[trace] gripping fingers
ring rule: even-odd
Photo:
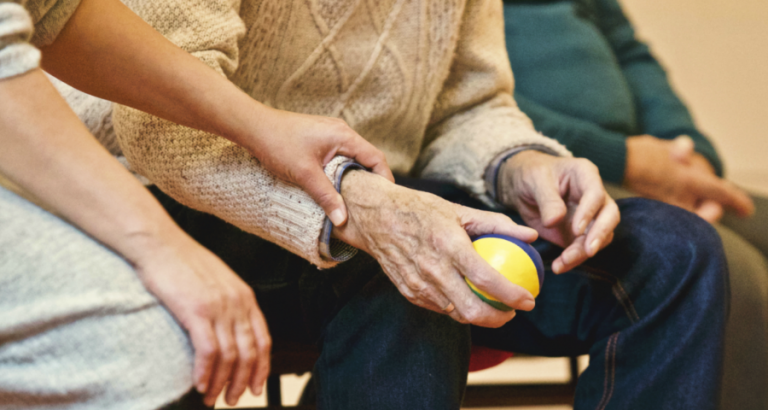
[[[498,234],[507,235],[530,243],[538,238],[538,233],[532,228],[516,224],[506,215],[496,212],[492,212],[482,211],[457,205],[457,213],[466,232],[471,236],[486,234]]]
[[[337,191],[325,174],[322,167],[318,166],[304,169],[298,172],[296,176],[297,184],[301,186],[324,211],[334,225],[334,226],[342,226],[347,220],[347,211],[342,197]]]
[[[357,134],[352,137],[339,149],[338,153],[352,158],[365,167],[372,170],[375,173],[387,179],[391,182],[394,182],[394,177],[388,165],[385,155],[372,144]]]

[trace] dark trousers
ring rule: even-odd
[[[317,343],[322,354],[314,369],[319,409],[459,409],[466,380],[471,343],[510,351],[548,356],[590,355],[590,366],[578,380],[575,409],[714,409],[718,400],[722,368],[723,334],[729,301],[727,269],[718,236],[708,223],[681,209],[650,200],[634,199],[620,201],[622,220],[609,247],[572,272],[556,276],[549,271],[533,312],[518,312],[516,318],[498,330],[458,324],[448,317],[418,308],[401,296],[372,257],[363,253],[333,269],[321,271],[295,255],[208,215],[186,208],[153,188],[155,194],[177,222],[191,235],[222,258],[253,287],[277,345],[285,340]],[[484,209],[483,205],[452,186],[435,182],[399,179],[398,183],[437,194],[456,203]],[[562,250],[542,240],[534,243],[548,265]],[[516,214],[509,215],[521,223]]]

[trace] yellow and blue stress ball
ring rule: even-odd
[[[525,242],[509,236],[494,234],[488,234],[477,237],[473,241],[474,248],[493,268],[510,281],[528,290],[534,298],[538,296],[544,281],[544,266],[541,256],[532,246]],[[472,291],[482,300],[497,309],[509,312],[512,308],[504,304],[487,293],[477,288],[469,279],[465,279]]]

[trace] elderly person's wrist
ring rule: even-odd
[[[508,160],[521,153],[528,151],[536,151],[557,156],[559,155],[547,147],[540,145],[530,145],[528,146],[522,146],[510,149],[501,153],[494,158],[486,169],[484,177],[486,189],[489,197],[504,207],[509,207],[500,199],[500,192],[505,189],[506,185],[500,179],[502,169]]]
[[[361,250],[366,251],[365,241],[362,238],[362,232],[358,231],[360,218],[365,218],[364,213],[367,208],[366,204],[383,194],[382,190],[388,190],[387,185],[395,185],[385,179],[362,170],[348,170],[341,179],[339,186],[340,192],[345,201],[347,207],[348,217],[347,223],[342,226],[333,227],[332,233],[332,237]]]
[[[537,158],[544,156],[546,157],[557,156],[553,153],[535,148],[532,148],[518,151],[513,154],[508,156],[500,163],[495,180],[495,200],[507,208],[515,209],[515,202],[513,199],[513,187],[523,181],[517,181],[521,176],[521,169],[528,166],[534,166],[538,163]]]

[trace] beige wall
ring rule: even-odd
[[[647,41],[670,73],[673,84],[692,110],[699,125],[713,140],[725,162],[729,178],[743,185],[752,187],[768,193],[768,0],[621,0],[637,29],[641,38]]]

